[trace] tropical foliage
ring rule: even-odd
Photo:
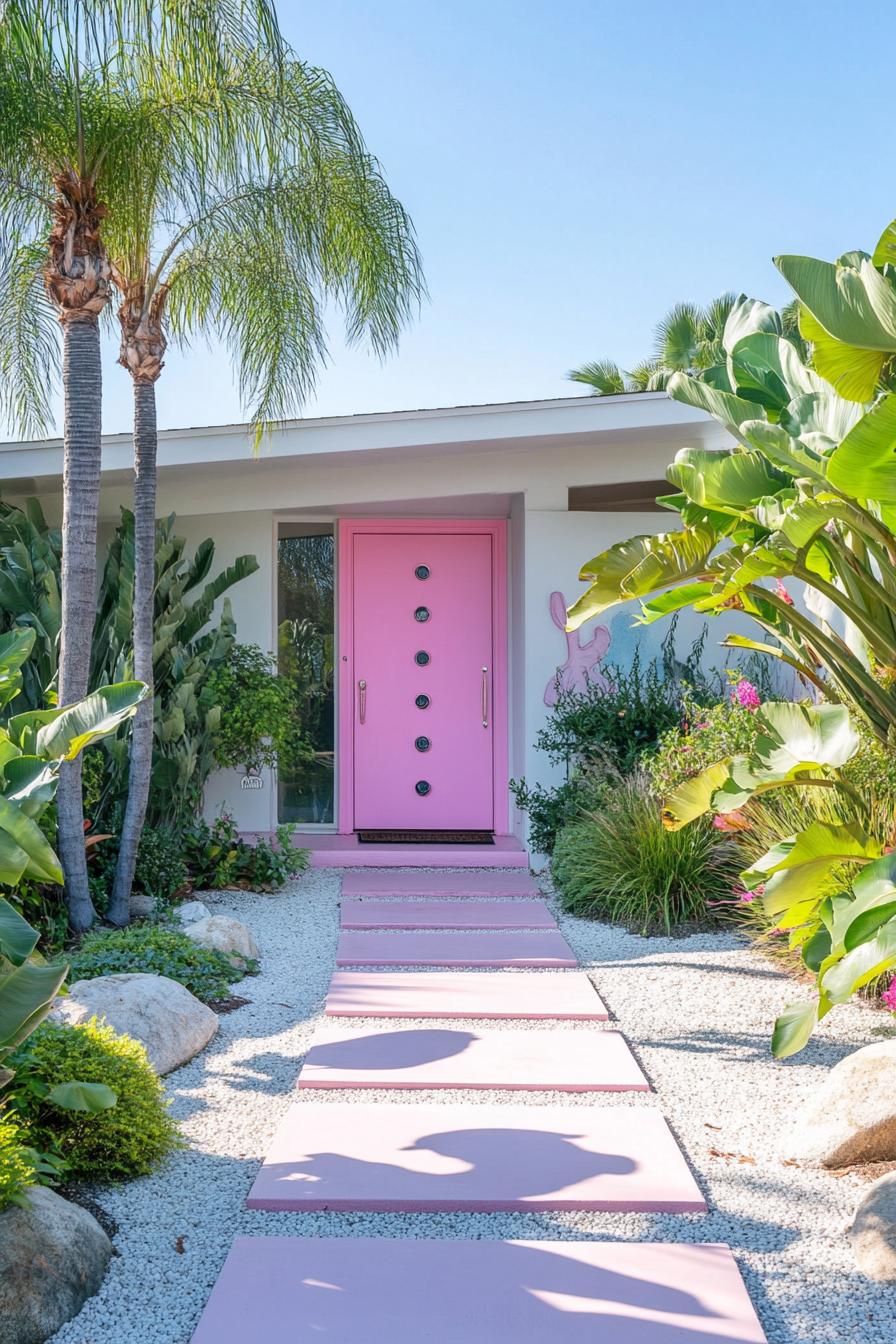
[[[728,318],[737,300],[733,293],[724,293],[705,307],[685,302],[674,305],[655,327],[653,354],[630,370],[623,369],[612,359],[593,360],[569,372],[568,379],[587,386],[594,397],[625,393],[664,390],[674,372],[681,372],[701,376],[710,372],[724,362],[723,335]],[[794,304],[782,316],[784,334],[800,348],[804,349],[796,323],[796,308]]]
[[[571,628],[619,601],[638,599],[642,624],[687,607],[715,616],[733,609],[749,614],[767,634],[764,641],[729,634],[724,644],[760,651],[789,665],[824,704],[765,705],[757,714],[758,735],[747,751],[724,757],[674,789],[664,804],[663,822],[674,831],[712,810],[723,827],[737,829],[746,806],[781,789],[823,790],[837,800],[839,820],[817,819],[760,855],[741,877],[816,977],[816,998],[788,1009],[775,1026],[773,1049],[779,1057],[803,1048],[817,1020],[896,964],[896,868],[867,792],[850,779],[850,767],[860,751],[862,722],[886,751],[896,742],[896,477],[891,466],[896,431],[896,396],[889,388],[896,343],[896,223],[886,229],[873,254],[849,253],[832,264],[804,257],[780,256],[776,264],[798,294],[800,329],[812,352],[807,360],[785,336],[781,317],[765,304],[742,297],[728,315],[722,342],[724,360],[697,375],[675,374],[668,385],[671,396],[711,413],[729,432],[736,446],[720,452],[682,449],[667,472],[675,491],[664,502],[680,516],[677,530],[620,543],[582,566],[589,587],[568,613]]]
[[[237,967],[227,956],[217,951],[204,948],[180,930],[150,925],[135,926],[130,928],[94,930],[86,934],[72,958],[72,975],[76,980],[93,979],[103,975],[143,972],[176,980],[204,1002],[228,998],[231,984],[257,969],[257,964],[245,958]]]

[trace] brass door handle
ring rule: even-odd
[[[488,728],[488,707],[489,703],[488,692],[488,670],[487,666],[482,666],[482,724],[483,728]]]
[[[365,722],[366,718],[366,698],[367,684],[366,680],[362,679],[358,681],[359,697],[359,721],[362,726]]]

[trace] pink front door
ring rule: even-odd
[[[487,533],[421,532],[384,533],[355,531],[351,556],[352,584],[354,827],[369,830],[492,830],[494,826],[494,728],[495,648],[493,600],[494,535]]]

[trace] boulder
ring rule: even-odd
[[[204,903],[198,900],[192,900],[183,903],[175,909],[175,917],[184,925],[192,923],[211,917],[211,911]]]
[[[896,1041],[886,1041],[864,1047],[841,1060],[830,1072],[808,1107],[798,1116],[786,1143],[786,1156],[832,1168],[896,1159]]]
[[[867,1189],[858,1204],[848,1235],[858,1268],[870,1278],[882,1281],[896,1281],[896,1172],[891,1172],[878,1180]]]
[[[27,1192],[25,1207],[9,1206],[0,1213],[0,1344],[41,1344],[78,1313],[85,1301],[99,1290],[113,1250],[110,1240],[92,1214],[43,1187],[34,1187]]]
[[[131,919],[149,918],[156,912],[156,899],[143,893],[135,893],[130,896],[129,910]]]
[[[247,959],[258,959],[260,955],[258,947],[251,933],[245,924],[231,917],[220,915],[212,915],[187,925],[184,929],[185,934],[203,947],[225,953],[237,966]]]
[[[219,1023],[217,1015],[177,981],[158,975],[143,973],[120,973],[75,982],[71,985],[69,994],[59,999],[53,1010],[53,1018],[74,1025],[94,1017],[103,1018],[117,1033],[129,1036],[143,1044],[153,1067],[159,1074],[165,1074],[187,1062],[206,1046],[217,1030]]]

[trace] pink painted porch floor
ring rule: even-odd
[[[598,1091],[650,1090],[647,1080],[621,1034],[615,1031],[545,1029],[473,1031],[447,1027],[415,1028],[365,1027],[325,1025],[316,1030],[298,1081],[299,1088],[450,1088],[515,1090]]]
[[[322,1340],[329,1344],[573,1344],[765,1344],[765,1338],[729,1247],[720,1244],[688,1245],[577,1241],[408,1240],[363,1238],[303,1238],[236,1238],[191,1344],[308,1344]]]
[[[345,929],[446,929],[471,930],[541,928],[557,928],[556,921],[544,901],[533,899],[507,900],[453,900],[449,898],[424,900],[403,899],[384,900],[357,898],[342,899],[341,906],[341,927]]]
[[[517,896],[537,897],[539,893],[535,879],[527,872],[494,870],[459,872],[418,872],[404,870],[347,872],[342,881],[342,896],[413,896],[417,897],[442,896],[508,897]]]
[[[402,1018],[533,1019],[606,1020],[609,1014],[585,973],[577,971],[550,972],[404,971],[340,971],[333,974],[325,1005],[327,1016]]]
[[[588,1210],[650,1212],[704,1212],[706,1203],[661,1113],[647,1108],[441,1105],[424,1103],[347,1105],[299,1101],[288,1110],[246,1200],[247,1208],[277,1211],[359,1211],[375,1212]]]
[[[572,951],[558,930],[535,930],[504,932],[378,932],[343,930],[338,938],[336,966],[387,966],[391,965],[481,967],[532,967],[575,968],[578,964]]]

